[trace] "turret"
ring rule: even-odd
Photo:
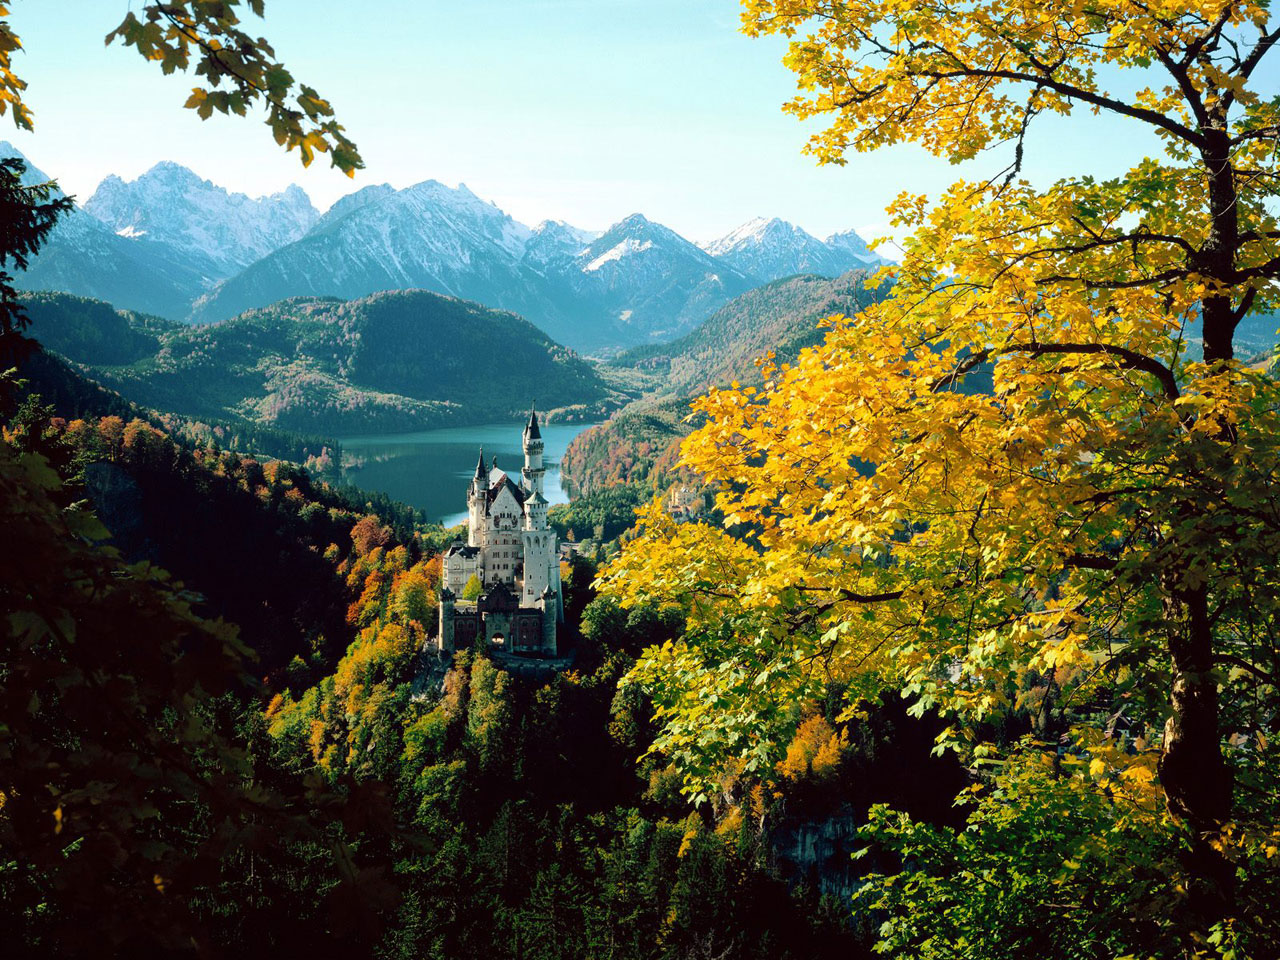
[[[524,563],[523,570],[523,594],[522,601],[525,606],[535,606],[546,589],[552,585],[551,568],[558,565],[554,532],[547,527],[547,501],[539,493],[533,492],[524,504],[525,516],[522,534]]]
[[[528,495],[524,505],[524,520],[523,529],[530,531],[544,531],[548,529],[548,501],[537,490]]]
[[[455,594],[445,585],[441,590],[440,595],[439,614],[438,649],[442,652],[451,652],[454,648],[454,624]]]
[[[523,434],[524,467],[522,473],[522,485],[528,493],[541,496],[543,492],[544,465],[543,460],[544,445],[535,409],[531,408],[530,417]]]
[[[542,639],[543,653],[553,657],[558,656],[559,652],[557,648],[557,617],[559,604],[557,593],[549,586],[543,590],[541,597],[543,613],[542,618]]]
[[[468,492],[468,546],[483,546],[483,533],[484,511],[489,483],[483,453],[481,446],[476,468]]]

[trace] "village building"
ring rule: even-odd
[[[468,521],[467,543],[455,542],[443,553],[438,636],[439,650],[447,652],[471,646],[481,636],[488,645],[511,652],[558,656],[558,632],[564,618],[558,540],[547,519],[548,504],[544,494],[543,442],[535,410],[531,413],[523,434],[524,465],[518,483],[498,467],[496,456],[487,468],[481,449],[475,473],[467,489]],[[480,587],[479,597],[464,600],[463,595],[473,576]]]

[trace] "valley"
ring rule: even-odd
[[[1274,96],[1280,25],[1266,4],[806,3],[561,3],[349,5],[140,0],[104,15],[0,0],[0,119],[57,181],[0,142],[0,931],[17,960],[372,958],[379,960],[1259,960],[1280,957],[1280,350],[1280,99]],[[165,77],[184,109],[177,124],[111,57]]]

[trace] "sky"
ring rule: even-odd
[[[801,152],[810,129],[780,108],[795,92],[793,75],[780,63],[786,44],[777,38],[751,39],[739,33],[738,0],[289,0],[267,0],[265,22],[250,21],[250,31],[266,35],[291,71],[331,101],[367,164],[351,181],[322,160],[308,168],[276,146],[259,118],[216,117],[204,122],[182,107],[193,81],[180,75],[166,77],[131,50],[102,41],[130,8],[131,0],[15,0],[9,21],[25,45],[15,64],[37,122],[33,135],[14,130],[0,117],[0,133],[81,201],[110,173],[131,180],[161,160],[172,160],[229,189],[258,197],[298,183],[321,210],[354,188],[386,182],[400,188],[429,178],[467,187],[526,224],[554,218],[597,231],[637,211],[699,242],[714,239],[754,216],[782,217],[821,237],[851,227],[869,238],[886,232],[885,206],[903,190],[935,196],[958,177],[986,178],[1006,165],[1008,154],[983,156],[958,168],[910,146],[850,155],[848,165],[820,167]],[[1069,119],[1046,118],[1027,153],[1026,173],[1040,181],[1079,171],[1112,175],[1156,148],[1152,138],[1133,140],[1133,125],[1084,115]]]

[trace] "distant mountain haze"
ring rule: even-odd
[[[171,245],[144,237],[123,237],[78,206],[61,218],[26,272],[18,276],[16,285],[22,289],[66,291],[109,301],[121,307],[178,319],[187,316],[191,302],[212,280]],[[16,157],[28,163],[24,182],[30,184],[44,183],[51,179],[10,144],[0,140],[0,157]]]
[[[598,234],[553,219],[529,228],[461,185],[454,189],[431,179],[400,190],[385,184],[367,186],[343,198],[321,215],[298,186],[259,199],[229,192],[179,165],[164,161],[130,182],[111,175],[58,229],[20,282],[25,289],[62,291],[109,301],[117,307],[194,323],[216,322],[296,296],[356,299],[384,290],[427,289],[520,314],[555,340],[585,353],[607,356],[632,346],[670,341],[688,333],[732,298],[766,282],[803,273],[831,276],[882,262],[853,231],[820,240],[784,220],[759,218],[702,247],[636,213]],[[0,150],[21,156],[7,143]],[[32,179],[47,179],[33,168]]]

